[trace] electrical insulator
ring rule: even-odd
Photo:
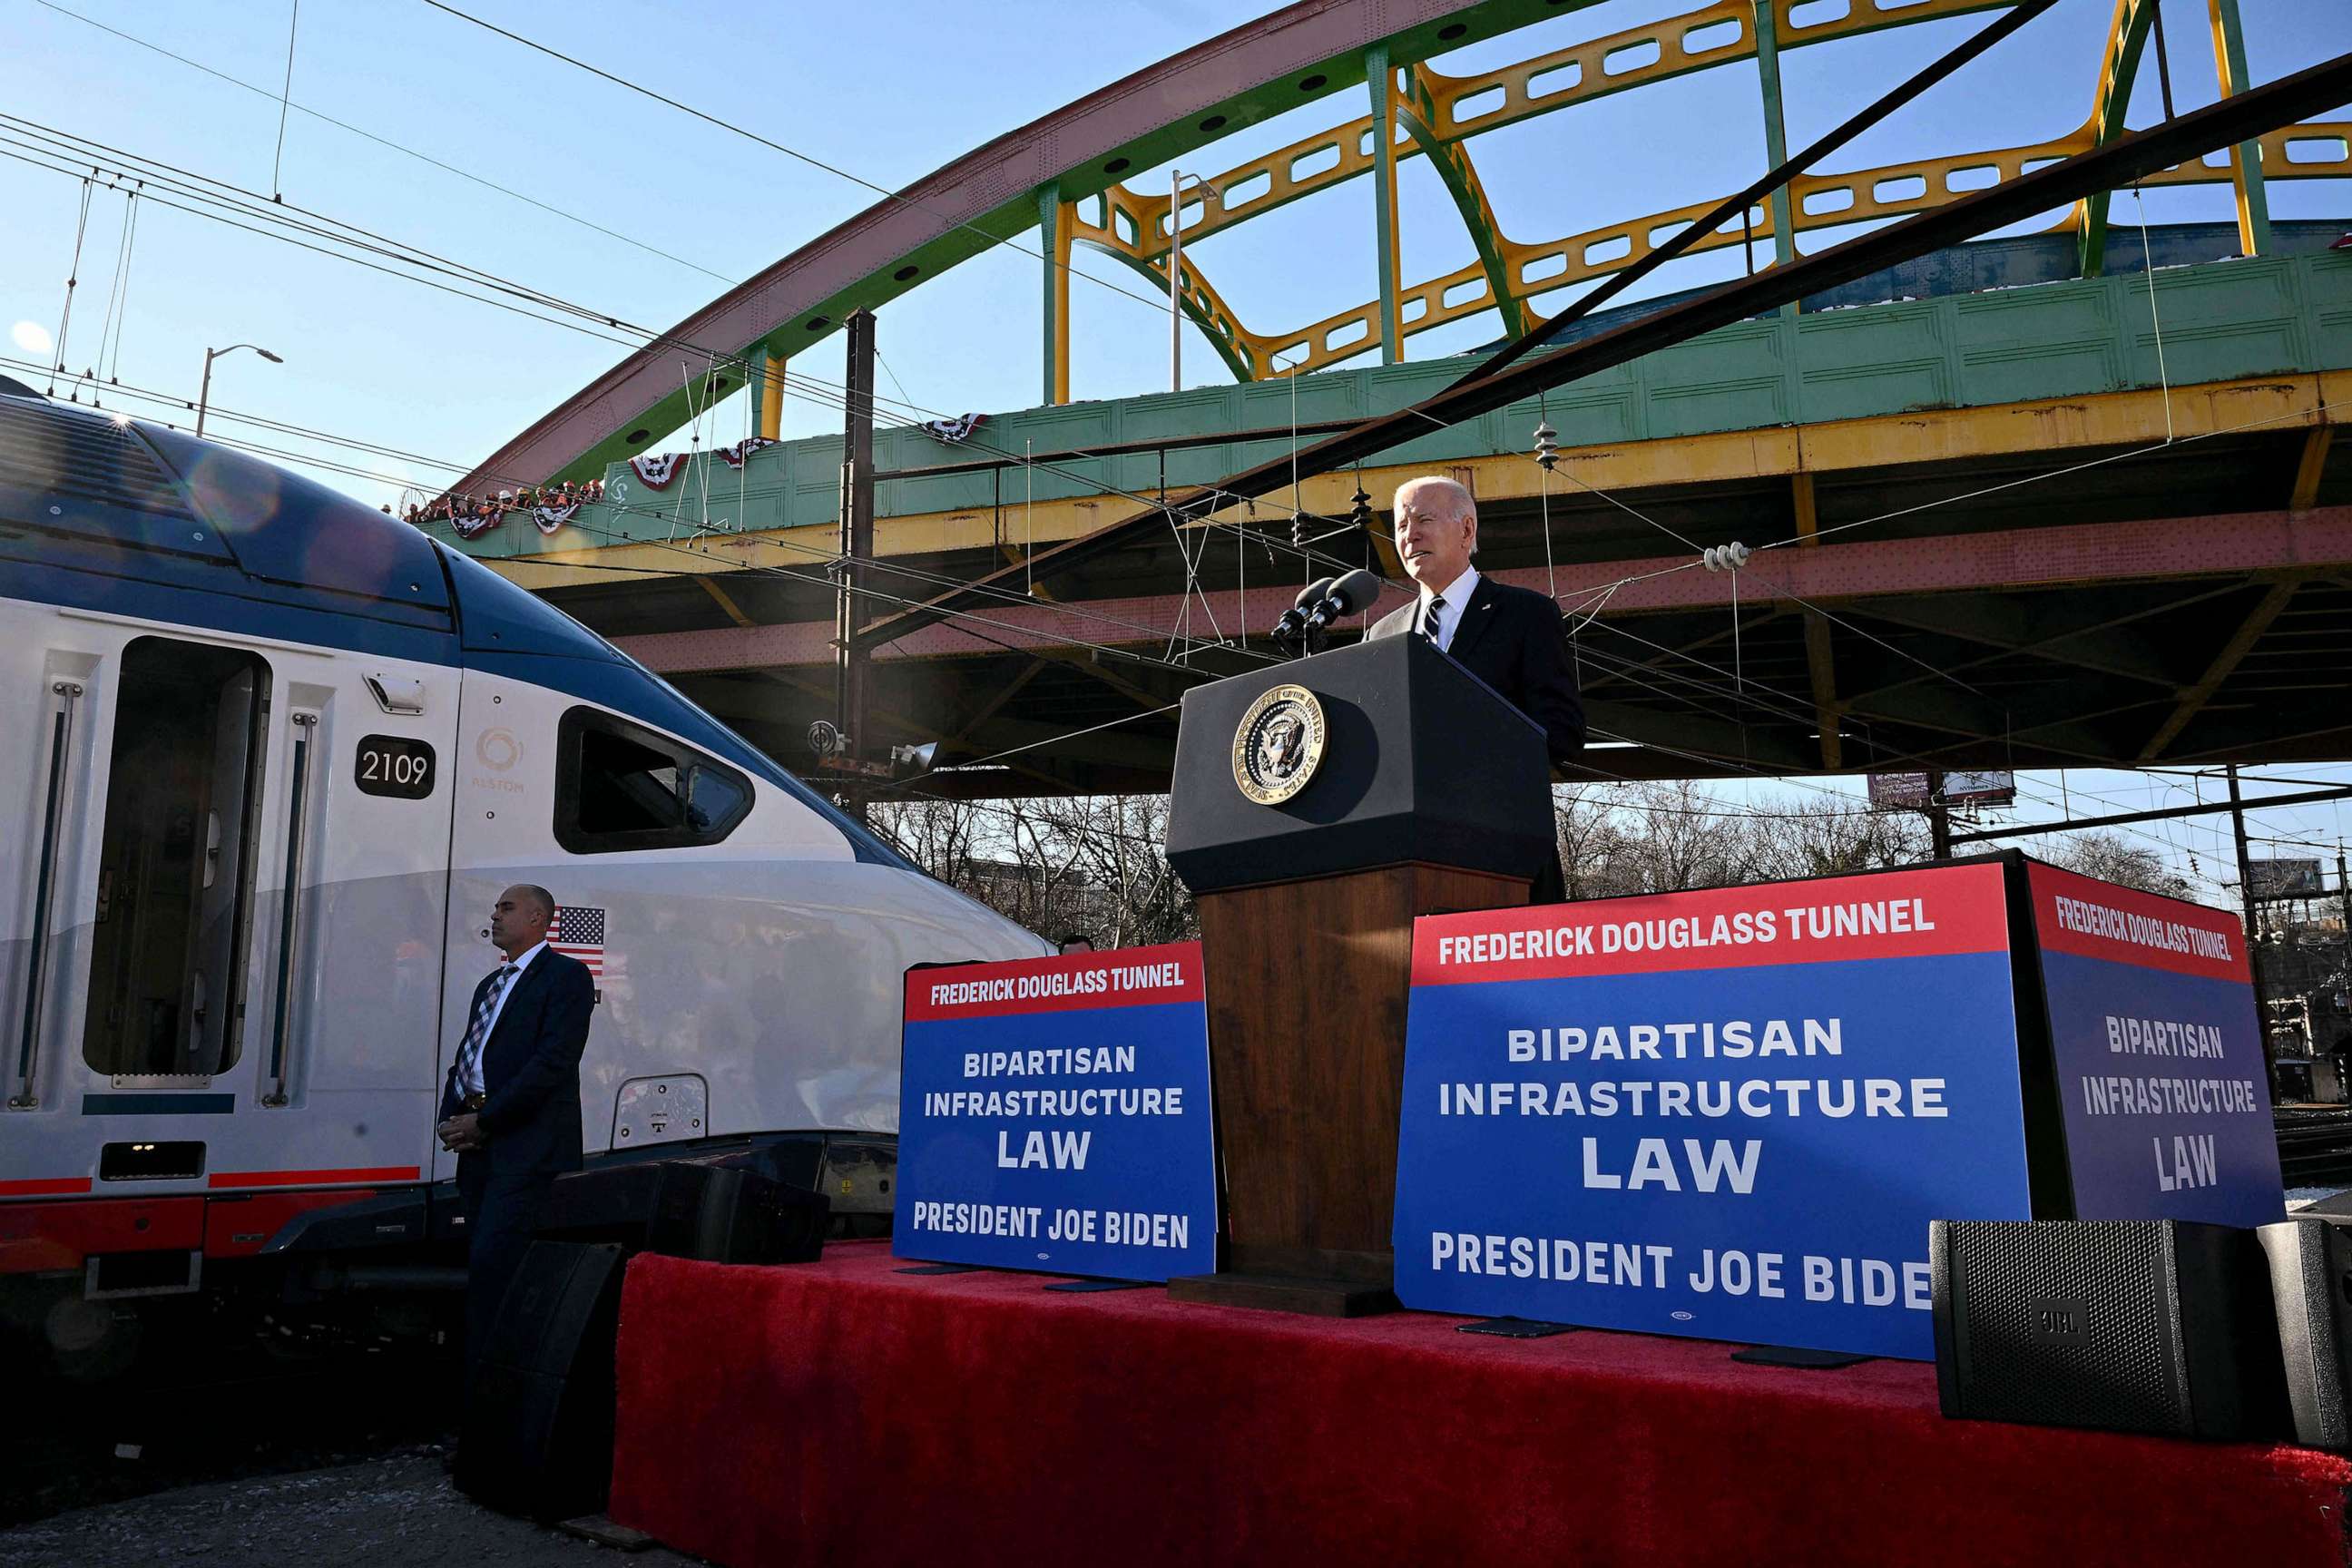
[[[1725,545],[1710,547],[1702,552],[1702,563],[1709,572],[1737,571],[1748,564],[1751,552],[1744,543],[1734,542]]]
[[[1535,438],[1534,456],[1538,464],[1549,471],[1554,468],[1559,448],[1556,437],[1557,433],[1546,418],[1538,426],[1534,433]]]
[[[1352,494],[1350,521],[1358,527],[1368,530],[1375,529],[1378,521],[1369,504],[1370,496],[1359,486]]]
[[[1294,511],[1290,522],[1290,541],[1294,548],[1304,549],[1307,542],[1307,523],[1302,512]]]

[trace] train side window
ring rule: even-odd
[[[233,1067],[240,1052],[269,679],[268,664],[247,651],[142,636],[123,649],[111,746],[83,1038],[83,1058],[93,1070],[112,1076],[212,1076]]]
[[[745,775],[679,742],[601,710],[582,707],[570,710],[560,722],[554,830],[559,844],[572,853],[593,854],[716,843],[725,837],[750,810],[753,790]]]

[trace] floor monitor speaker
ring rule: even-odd
[[[1935,1337],[1940,1403],[1948,1416],[2215,1438],[2273,1438],[2289,1430],[2284,1382],[2264,1259],[2252,1230],[2164,1219],[2152,1221],[1934,1222],[1930,1234]]]
[[[782,1184],[751,1170],[685,1161],[646,1161],[609,1164],[563,1176],[554,1183],[537,1227],[540,1235],[568,1239],[612,1241],[630,1249],[720,1263],[774,1264],[815,1261],[820,1255],[831,1215],[826,1195]]]
[[[553,1522],[603,1510],[609,1489],[614,1424],[614,1357],[625,1252],[619,1246],[536,1240],[530,1244],[499,1311],[467,1392],[455,1470],[457,1484],[478,1502],[508,1512]]]
[[[2268,1261],[2295,1439],[2307,1446],[2337,1450],[2352,1449],[2352,1418],[2347,1418],[2347,1387],[2352,1387],[2352,1219],[2306,1217],[2262,1226],[2257,1233]]]

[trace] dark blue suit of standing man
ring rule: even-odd
[[[580,1066],[596,995],[587,966],[546,946],[546,934],[556,910],[552,896],[541,887],[517,884],[503,890],[493,909],[489,936],[506,960],[475,989],[466,1030],[445,1083],[439,1133],[445,1147],[459,1153],[457,1178],[469,1241],[466,1352],[469,1367],[480,1358],[505,1290],[514,1279],[551,1181],[583,1164]]]

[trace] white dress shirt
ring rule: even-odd
[[[1418,630],[1424,625],[1429,601],[1433,597],[1444,597],[1444,606],[1438,613],[1438,622],[1433,639],[1441,649],[1448,650],[1461,624],[1463,614],[1478,583],[1480,575],[1474,565],[1466,568],[1455,581],[1440,590],[1433,590],[1422,584],[1414,613],[1413,628]]]
[[[512,960],[501,961],[512,964],[514,971],[506,977],[483,1034],[483,1046],[472,1063],[472,1074],[460,1073],[460,1091],[467,1094],[486,1094],[486,1085],[482,1080],[482,1059],[486,1058],[488,1040],[493,1034],[507,1000],[533,960],[547,948],[547,942],[542,940]]]

